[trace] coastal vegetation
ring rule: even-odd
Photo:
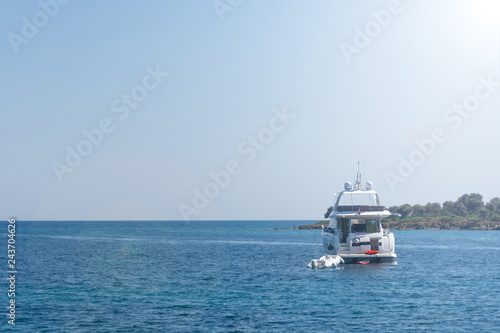
[[[384,221],[414,222],[419,221],[435,221],[450,222],[460,220],[473,222],[486,221],[500,221],[500,198],[495,197],[485,204],[482,195],[475,193],[461,195],[456,201],[447,201],[442,204],[436,202],[432,203],[430,202],[425,205],[414,204],[416,205],[405,204],[398,206],[392,206],[387,209],[393,214]]]
[[[470,229],[483,230],[500,229],[500,198],[496,197],[485,203],[481,194],[475,193],[464,194],[455,201],[447,201],[442,204],[435,202],[424,205],[414,204],[416,205],[405,204],[398,206],[392,206],[388,208],[392,215],[382,221],[384,226],[393,229]]]
[[[442,204],[436,202],[423,205],[417,204],[413,205],[405,204],[398,206],[392,206],[388,208],[392,215],[382,220],[383,226],[390,229],[452,229],[487,230],[500,230],[500,197],[495,197],[485,203],[481,194],[475,193],[461,195],[456,201],[447,201]],[[320,229],[323,225],[328,224],[328,221],[321,221],[315,224],[299,226],[299,229]],[[326,219],[333,208],[329,207],[325,217]]]

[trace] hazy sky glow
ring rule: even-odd
[[[496,1],[246,1],[40,1],[5,1],[0,4],[1,72],[0,106],[1,114],[0,148],[3,159],[0,171],[0,214],[6,219],[12,215],[21,220],[52,219],[189,219],[196,220],[237,219],[318,219],[332,203],[334,193],[342,190],[344,181],[353,180],[357,162],[361,161],[364,181],[372,180],[385,206],[455,200],[464,193],[478,192],[487,200],[500,194],[500,3]]]

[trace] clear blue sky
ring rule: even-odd
[[[0,6],[0,81],[0,153],[0,216],[22,219],[183,219],[182,208],[192,220],[237,219],[319,219],[346,180],[352,180],[357,160],[361,161],[364,180],[372,180],[385,206],[453,200],[465,193],[478,192],[487,200],[500,194],[500,71],[500,4],[496,1],[355,1],[204,1],[68,1],[42,0],[43,6],[37,1],[1,1]],[[87,153],[74,168],[67,165],[67,147]],[[90,143],[81,131],[97,129],[104,120],[104,133],[93,138],[97,145]],[[221,177],[218,186],[209,175],[229,167],[232,173]],[[416,165],[409,171],[400,166],[401,157]],[[201,199],[196,191],[206,188],[210,197]],[[438,142],[430,144],[435,129]],[[428,143],[419,149],[415,141]]]

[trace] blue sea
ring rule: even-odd
[[[133,332],[457,332],[500,332],[500,231],[394,231],[396,240],[397,264],[342,265],[335,269],[314,270],[307,268],[307,263],[324,255],[319,230],[280,230],[316,221],[285,221],[135,222],[16,222],[16,326],[8,325],[6,315],[0,325],[5,330],[44,332]],[[1,286],[4,312],[8,312],[7,281],[3,277]],[[4,268],[7,263],[7,236],[4,240]]]

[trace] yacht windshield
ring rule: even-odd
[[[338,205],[341,206],[367,205],[374,205],[374,206],[378,205],[377,195],[374,193],[343,193],[341,197]]]

